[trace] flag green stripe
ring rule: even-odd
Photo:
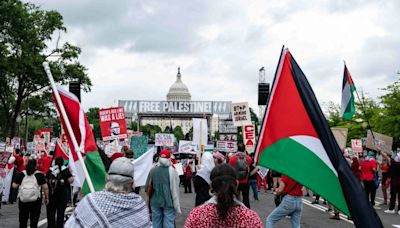
[[[339,180],[333,171],[316,155],[306,147],[289,138],[285,138],[275,142],[275,143],[268,147],[263,149],[259,157],[259,165],[269,168],[289,176],[310,189],[314,192],[314,191],[326,199],[337,208],[345,214],[350,215],[342,190]]]
[[[104,189],[105,184],[106,180],[106,173],[103,162],[102,161],[100,155],[97,151],[93,151],[95,152],[86,153],[84,159],[85,164],[92,182],[94,187],[95,191],[99,191],[103,189]],[[82,191],[84,195],[90,193],[90,189],[89,188],[86,179],[82,187]]]

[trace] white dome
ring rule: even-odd
[[[172,85],[171,86],[167,95],[167,101],[190,101],[191,99],[191,95],[187,87],[181,80],[180,68],[178,68],[177,78],[176,82]]]

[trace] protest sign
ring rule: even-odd
[[[104,145],[105,149],[104,151],[105,153],[108,157],[113,157],[111,156],[115,153],[118,153],[122,151],[122,146],[120,145],[118,140],[115,140],[111,142]]]
[[[12,154],[12,152],[6,151],[0,151],[0,169],[4,169],[7,165],[8,163],[8,161]]]
[[[362,140],[360,139],[353,139],[351,140],[351,144],[352,152],[355,153],[361,153],[363,152],[362,145]]]
[[[147,136],[142,136],[136,135],[138,136],[132,136],[130,142],[130,147],[131,149],[134,153],[134,158],[136,159],[143,155],[143,154],[147,152],[148,146],[148,140]]]
[[[237,134],[220,134],[219,136],[219,140],[222,141],[237,141]]]
[[[237,142],[233,141],[217,141],[217,150],[221,152],[227,152],[225,153],[232,152],[236,152],[237,150]]]
[[[101,109],[99,110],[99,114],[100,124],[102,136],[103,141],[109,141],[117,139],[123,139],[127,138],[127,133],[125,116],[123,107],[112,107],[114,108]]]
[[[235,126],[234,125],[232,120],[221,120],[220,118],[218,125],[218,130],[220,134],[237,134],[237,127]]]
[[[21,141],[20,137],[13,137],[12,141],[11,139],[11,144],[14,148],[19,149],[20,149],[20,145]]]
[[[346,128],[331,128],[331,130],[336,140],[339,147],[342,151],[346,148],[346,143],[347,139],[348,129]]]
[[[254,153],[255,147],[255,128],[254,124],[247,124],[243,126],[243,141],[247,152],[250,153]]]
[[[159,133],[155,134],[155,146],[161,146],[170,147],[174,146],[174,135],[172,134]]]
[[[234,126],[242,126],[246,124],[250,124],[251,122],[249,104],[248,106],[248,102],[242,102],[240,103],[232,103],[231,109],[232,113],[232,117]]]
[[[374,132],[373,131],[373,136],[370,130],[368,130],[367,134],[366,147],[370,149],[376,150],[381,149],[386,152],[390,152],[392,150],[393,138],[389,136],[380,133]]]
[[[180,140],[179,143],[179,153],[185,153],[196,154],[196,151],[197,147],[191,143],[193,142],[191,141],[190,141]]]
[[[267,175],[269,169],[267,169],[263,167],[259,167],[259,169],[257,173],[260,175],[261,179],[264,179]]]
[[[208,139],[208,134],[207,119],[195,118],[193,118],[193,144],[196,145],[203,145],[203,146],[207,145]]]
[[[44,151],[46,150],[45,143],[45,139],[43,138],[38,138],[36,142],[34,151],[37,153],[38,152]]]

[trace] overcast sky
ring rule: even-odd
[[[194,100],[220,100],[237,102],[248,101],[252,107],[257,108],[257,95],[258,71],[261,66],[265,66],[267,83],[272,80],[282,45],[287,46],[306,75],[320,103],[331,101],[339,104],[341,96],[341,85],[343,74],[343,60],[345,60],[357,88],[362,90],[369,96],[376,98],[384,92],[379,90],[400,78],[396,73],[400,70],[400,1],[392,0],[372,1],[350,0],[291,1],[287,0],[234,1],[196,0],[187,1],[149,0],[144,1],[122,0],[115,1],[91,0],[33,0],[32,2],[47,10],[56,10],[63,15],[67,33],[62,35],[61,41],[70,42],[82,48],[80,60],[88,69],[88,73],[93,83],[92,93],[83,94],[82,98],[85,109],[92,107],[109,107],[115,105],[119,99],[148,100],[165,100],[169,87],[176,79],[177,67],[180,66],[183,81],[188,87]]]

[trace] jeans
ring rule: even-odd
[[[249,180],[249,183],[252,189],[254,198],[256,200],[258,200],[258,193],[257,184],[257,180],[255,179],[253,180]]]
[[[152,213],[152,218],[153,228],[163,228],[163,224],[164,226],[164,228],[174,228],[175,226],[175,209],[172,207],[163,208],[161,207],[152,207],[154,206],[151,207]]]
[[[302,199],[302,197],[298,196],[296,196],[286,195],[279,206],[273,210],[266,220],[266,228],[273,228],[275,224],[287,215],[291,217],[291,220],[292,228],[300,228],[300,223],[303,206]]]

